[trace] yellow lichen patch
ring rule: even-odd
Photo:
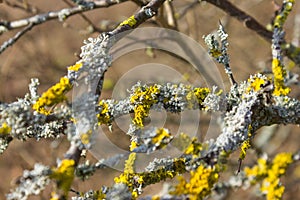
[[[59,195],[55,192],[51,192],[51,196],[50,200],[59,200]]]
[[[125,162],[124,173],[134,173],[134,164],[136,157],[136,153],[131,153],[128,158]]]
[[[134,103],[134,116],[133,123],[138,126],[141,127],[143,127],[143,121],[145,117],[148,117],[151,106],[157,102],[157,95],[158,95],[160,91],[157,85],[152,85],[154,86],[144,87],[137,87],[135,90],[134,94],[131,96],[130,101],[133,105]]]
[[[163,139],[164,140],[168,138],[171,139],[172,137],[170,133],[165,129],[163,128],[159,128],[161,129],[157,129],[156,134],[156,136],[152,138],[152,143],[155,144],[157,144],[155,145],[159,147],[157,148],[162,148],[166,146],[168,144],[163,143]]]
[[[171,194],[180,195],[188,195],[189,199],[194,200],[204,199],[207,196],[211,193],[211,190],[214,185],[218,180],[219,179],[218,170],[214,167],[200,165],[195,171],[191,171],[190,174],[191,176],[189,181],[186,181],[183,176],[178,177],[178,181],[179,181],[178,185],[175,186],[175,190],[171,192],[173,193]]]
[[[241,147],[241,151],[240,154],[239,159],[242,160],[244,159],[246,155],[246,151],[251,147],[250,142],[250,140],[248,139],[245,141],[244,141]]]
[[[218,58],[221,56],[222,56],[222,52],[218,49],[210,49],[209,53],[212,57],[217,59]]]
[[[95,195],[95,199],[99,200],[103,200],[106,199],[106,194],[104,194],[102,190],[100,190],[96,192]]]
[[[130,151],[132,151],[139,146],[137,142],[133,141],[131,141],[130,147]]]
[[[77,63],[74,65],[68,67],[68,70],[71,71],[77,71],[84,65],[80,62],[78,63]]]
[[[6,135],[10,133],[11,132],[11,128],[10,125],[9,127],[5,121],[0,128],[0,138],[2,134],[3,135]]]
[[[210,89],[208,88],[195,88],[194,91],[194,93],[197,98],[199,104],[201,105],[207,96],[210,92]]]
[[[244,171],[245,171],[246,176],[250,178],[252,184],[254,184],[262,180],[261,187],[261,192],[266,195],[267,200],[277,200],[281,199],[284,191],[284,186],[281,185],[279,177],[283,175],[287,172],[286,171],[287,167],[293,162],[292,154],[288,153],[280,153],[273,159],[272,163],[267,163],[266,159],[262,158],[258,159],[258,164],[251,168],[246,167]]]
[[[294,0],[286,0],[284,3],[283,8],[279,13],[279,14],[275,16],[274,23],[274,27],[282,28],[287,18],[287,17],[292,10],[292,8],[295,2]]]
[[[286,76],[286,72],[284,68],[281,64],[281,63],[278,59],[274,58],[272,62],[272,69],[274,77],[274,90],[273,94],[277,96],[284,95],[285,95],[289,94],[290,90],[290,88],[286,87],[284,84],[284,77]]]
[[[208,88],[194,88],[191,92],[190,90],[186,96],[186,97],[188,104],[188,108],[193,108],[195,103],[197,103],[202,109],[202,104],[205,99],[210,92],[210,89]],[[191,88],[186,88],[189,89]]]
[[[160,200],[160,197],[156,195],[152,196],[151,200]]]
[[[191,142],[187,148],[185,149],[184,153],[186,154],[190,154],[194,156],[199,156],[199,155],[201,151],[202,149],[203,151],[202,144],[197,141],[197,138],[193,138]]]
[[[59,189],[61,189],[64,193],[64,194],[66,198],[69,191],[74,178],[75,165],[75,161],[71,159],[63,159],[60,164],[57,168],[53,168],[52,171],[52,175],[51,173],[50,178],[54,179],[57,181],[57,185]]]
[[[115,183],[122,183],[127,185],[132,194],[132,199],[136,199],[138,197],[138,193],[134,190],[133,185],[134,187],[134,181],[139,179],[139,177],[137,176],[135,176],[134,169],[134,164],[136,157],[136,153],[131,153],[128,158],[125,162],[124,171],[119,177],[114,178]]]
[[[136,25],[137,21],[134,16],[133,14],[132,16],[125,20],[121,23],[120,24],[119,26],[123,26],[128,25],[131,27],[134,27]]]
[[[36,102],[33,106],[33,109],[37,111],[39,113],[47,115],[51,113],[51,112],[46,109],[45,107],[50,107],[63,101],[67,99],[66,98],[65,93],[71,90],[72,86],[70,83],[68,78],[66,77],[62,77],[64,78],[61,78],[59,83],[56,84],[50,88],[45,92],[42,95]]]
[[[255,76],[252,78],[248,79],[248,81],[250,84],[249,88],[247,88],[247,92],[248,92],[252,91],[250,90],[259,91],[261,88],[265,83],[265,79],[264,79],[260,77]]]
[[[271,166],[268,170],[267,177],[263,180],[261,188],[262,193],[266,194],[267,200],[272,200],[281,199],[284,192],[284,186],[281,185],[279,177],[285,174],[286,172],[287,167],[293,162],[292,154],[288,153],[280,153],[274,158]]]
[[[253,166],[252,168],[246,167],[244,170],[245,173],[247,177],[250,177],[251,181],[252,179],[251,183],[254,184],[267,174],[267,163],[266,159],[262,158],[259,158],[257,161],[257,165]]]
[[[244,141],[241,147],[241,151],[240,154],[239,159],[242,160],[244,159],[246,155],[246,151],[251,147],[250,140],[250,138],[252,134],[251,131],[252,133],[252,127],[253,126],[249,125],[248,130],[248,139]]]
[[[80,136],[82,144],[84,144],[85,145],[90,143],[90,139],[92,134],[92,131],[90,130],[86,133],[82,133]]]
[[[132,199],[136,199],[137,198],[139,194],[138,193],[137,188],[144,187],[148,186],[148,185],[157,183],[161,181],[165,181],[168,178],[173,178],[177,175],[181,173],[185,172],[185,162],[184,158],[174,159],[172,168],[167,170],[163,167],[158,169],[154,171],[148,171],[140,173],[135,173],[132,171],[133,163],[135,159],[135,153],[131,155],[128,159],[125,164],[125,168],[124,173],[114,179],[115,183],[122,183],[127,185],[132,194]]]
[[[134,116],[133,123],[140,127],[141,127],[145,126],[143,125],[143,121],[145,117],[148,117],[149,109],[150,111],[150,106],[148,105],[137,105],[134,109]]]
[[[101,106],[101,111],[96,115],[98,120],[98,123],[99,125],[104,124],[110,125],[112,121],[111,116],[109,110],[109,106],[106,102],[102,101],[100,101],[99,104],[100,108]]]

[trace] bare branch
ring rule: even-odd
[[[10,46],[11,46],[21,38],[19,37],[21,37],[27,32],[33,28],[31,27],[35,26],[31,23],[30,24],[25,27],[25,28],[20,31],[13,37],[8,40],[1,45],[0,50],[0,54],[4,51]]]
[[[0,26],[1,28],[1,25],[3,30],[3,26],[6,30],[10,30],[23,27],[24,26],[26,26],[30,24],[37,25],[45,22],[51,20],[55,19],[64,20],[69,17],[73,15],[91,10],[99,8],[103,8],[112,6],[121,3],[128,1],[129,0],[113,0],[109,1],[105,0],[97,0],[90,3],[92,4],[89,7],[77,6],[70,8],[60,9],[62,10],[56,11],[51,11],[46,13],[40,14],[27,18],[9,22],[10,21],[4,21],[0,22]]]
[[[238,8],[233,4],[227,0],[221,0],[223,1],[215,0],[204,0],[207,2],[212,4],[221,9],[229,15],[235,18],[241,22],[248,28],[254,31],[259,35],[268,41],[271,42],[272,38],[272,33],[273,32],[269,31],[254,18]]]

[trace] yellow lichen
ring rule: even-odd
[[[137,142],[133,141],[131,141],[130,147],[130,151],[132,151],[139,146]]]
[[[101,106],[101,111],[96,115],[98,120],[98,123],[99,125],[104,124],[110,125],[112,121],[109,109],[109,105],[105,102],[104,101],[100,101],[99,104],[100,108]]]
[[[78,63],[77,63],[74,65],[68,67],[68,70],[71,71],[77,71],[84,65],[80,62]]]
[[[134,27],[136,25],[137,21],[134,16],[133,14],[132,16],[125,20],[121,23],[120,24],[119,26],[123,26],[128,25],[131,27]]]
[[[197,141],[197,138],[193,138],[191,142],[187,148],[185,149],[184,153],[186,154],[190,154],[196,157],[197,156],[199,156],[199,154],[201,151],[202,149],[203,151],[202,144]]]
[[[197,98],[199,104],[201,105],[207,96],[210,92],[210,89],[208,88],[195,88],[194,91],[194,93]]]
[[[123,173],[118,177],[114,178],[115,183],[122,183],[127,185],[132,194],[132,199],[136,199],[139,195],[137,190],[140,186],[144,187],[148,185],[157,183],[158,182],[163,181],[168,178],[173,178],[177,175],[184,172],[185,170],[185,162],[184,158],[174,159],[173,164],[173,165],[170,170],[169,168],[168,170],[163,167],[156,170],[155,171],[136,173],[133,170],[133,163],[135,159],[135,153],[131,155],[125,163],[125,169]]]
[[[175,190],[171,192],[171,194],[180,195],[185,194],[183,195],[188,195],[189,199],[194,200],[204,199],[206,197],[211,193],[211,190],[215,183],[218,181],[219,177],[217,168],[208,166],[200,165],[195,171],[191,171],[190,174],[191,176],[189,181],[186,181],[183,176],[179,176],[178,179],[179,183],[175,186]]]
[[[200,108],[203,108],[202,104],[205,99],[210,92],[210,89],[208,88],[194,88],[191,92],[190,90],[186,96],[186,97],[188,104],[188,108],[193,108],[195,103],[197,103],[198,106],[200,106]],[[187,89],[190,89],[188,86]]]
[[[135,90],[134,94],[131,96],[130,101],[133,105],[134,103],[134,116],[133,123],[138,126],[141,127],[145,126],[143,124],[143,122],[144,118],[148,117],[151,106],[157,102],[157,95],[158,95],[160,91],[157,85],[152,85],[154,86],[144,87],[137,87]]]
[[[50,200],[59,200],[59,195],[55,192],[51,192],[51,196]]]
[[[258,181],[262,181],[261,186],[261,192],[266,195],[267,200],[277,200],[281,199],[284,191],[284,186],[281,185],[280,180],[280,176],[284,175],[288,166],[293,162],[292,154],[288,153],[280,153],[273,159],[272,163],[267,163],[266,159],[262,158],[258,159],[258,164],[252,167],[253,168],[246,167],[244,171],[245,171],[246,176],[250,178],[252,184],[254,184],[258,182]]]
[[[65,93],[71,90],[72,86],[70,83],[68,78],[66,77],[62,77],[64,78],[61,78],[59,83],[56,84],[50,88],[45,92],[42,95],[36,102],[33,106],[33,109],[42,114],[49,115],[51,112],[44,107],[50,107],[63,101],[67,99],[66,98]]]
[[[115,183],[122,183],[127,185],[132,194],[132,199],[136,199],[138,197],[138,193],[134,190],[133,185],[134,187],[134,180],[139,179],[137,178],[134,179],[135,175],[134,170],[134,164],[136,157],[136,153],[131,153],[128,158],[125,162],[124,171],[119,177],[117,177],[114,179]]]
[[[209,53],[212,57],[217,59],[218,58],[221,56],[222,56],[222,52],[218,49],[211,49],[210,48]]]
[[[240,154],[239,159],[242,160],[244,159],[246,155],[246,151],[251,147],[250,140],[250,138],[252,134],[251,131],[252,133],[252,127],[253,126],[249,125],[248,130],[248,139],[246,139],[243,143],[241,147],[241,151]]]
[[[261,89],[262,85],[266,84],[265,83],[265,80],[263,78],[255,77],[252,79],[248,79],[248,82],[250,82],[250,86],[249,86],[248,90],[249,92],[252,88],[254,91],[259,91]]]
[[[279,60],[275,58],[274,58],[272,62],[272,69],[274,77],[274,90],[273,94],[277,96],[284,95],[285,95],[289,94],[290,90],[290,88],[286,87],[284,84],[284,79],[286,75],[286,71]]]
[[[6,124],[8,123],[5,122],[1,124],[3,125],[0,127],[0,137],[2,135],[6,135],[10,133],[11,131],[11,127]]]
[[[124,172],[125,173],[134,173],[134,164],[136,157],[136,153],[131,153],[125,163]]]
[[[151,200],[160,200],[160,197],[156,195],[152,196]]]
[[[57,168],[53,168],[52,171],[52,175],[51,173],[50,178],[54,179],[57,181],[57,185],[59,189],[60,189],[64,192],[64,196],[67,197],[67,195],[71,187],[74,177],[75,165],[75,161],[71,159],[63,159],[60,164]]]
[[[92,134],[92,132],[90,129],[88,132],[84,133],[83,132],[80,136],[82,144],[86,145],[86,144],[90,143],[90,139]]]
[[[262,194],[266,194],[267,200],[272,200],[281,199],[284,192],[284,186],[281,185],[279,177],[285,174],[287,168],[293,161],[292,154],[288,153],[280,153],[274,158],[272,164],[269,168],[268,170],[267,177],[263,180],[261,188]]]
[[[168,144],[163,143],[163,140],[167,138],[171,138],[172,137],[170,133],[165,129],[163,128],[159,128],[161,129],[157,129],[156,134],[157,135],[152,138],[152,142],[154,145],[155,143],[157,147],[158,145],[158,148],[162,148],[166,146]]]
[[[293,6],[295,2],[294,0],[286,0],[284,3],[282,8],[280,12],[275,16],[274,20],[274,24],[273,26],[278,28],[282,28],[288,16],[292,10]]]

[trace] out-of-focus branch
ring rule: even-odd
[[[21,37],[27,32],[31,30],[34,25],[31,23],[28,25],[23,29],[16,34],[16,35],[5,42],[0,46],[0,54],[4,51],[10,46],[12,45]]]
[[[239,21],[243,23],[246,27],[255,32],[262,37],[267,41],[271,43],[273,35],[272,31],[267,30],[264,26],[259,23],[255,18],[245,12],[241,10],[232,3],[227,0],[204,0],[207,2],[214,5],[219,8],[225,12],[229,15],[235,18]],[[282,45],[284,48],[286,56],[287,56],[293,61],[298,64],[300,63],[300,49],[292,44],[285,41],[284,40]]]
[[[23,30],[17,33],[14,37],[9,39],[8,41],[4,42],[0,48],[0,54],[10,46],[14,44],[18,39],[35,26],[43,23],[50,20],[55,19],[64,20],[68,17],[77,14],[81,14],[81,16],[93,26],[94,30],[101,31],[101,30],[95,27],[88,18],[87,18],[81,13],[83,12],[94,9],[98,8],[107,7],[120,3],[127,1],[128,0],[113,0],[109,1],[101,0],[96,0],[98,1],[90,2],[89,6],[83,7],[85,6],[78,6],[70,8],[66,8],[59,11],[54,11],[42,14],[39,14],[29,18],[14,21],[8,22],[10,21],[0,21],[0,36],[3,32],[7,31],[25,26],[26,26]]]
[[[37,25],[53,19],[65,20],[67,18],[73,15],[87,11],[99,8],[103,8],[112,6],[116,4],[122,3],[127,1],[129,0],[109,0],[111,1],[103,0],[95,0],[88,6],[90,7],[78,6],[74,6],[76,7],[62,9],[58,11],[51,11],[47,13],[40,14],[24,19],[22,19],[14,21],[1,21],[0,24],[0,31],[2,30],[6,30],[6,31],[18,28],[29,25],[30,24]]]
[[[144,0],[130,0],[135,3],[139,6],[141,7],[147,5],[147,3],[150,1]]]
[[[102,31],[97,27],[93,24],[93,23],[85,14],[81,13],[78,14],[83,18],[81,19],[83,19],[91,26],[93,31],[96,31],[100,33],[100,32],[104,32]],[[68,0],[64,0],[62,1],[68,5],[68,6],[72,7],[72,5]]]
[[[167,1],[164,6],[167,17],[167,22],[170,27],[175,30],[178,30],[177,21],[175,15],[174,7],[171,1]]]
[[[271,42],[272,38],[272,32],[268,30],[262,25],[254,18],[245,12],[236,7],[236,6],[227,0],[221,0],[223,1],[215,0],[204,0],[207,2],[212,4],[221,9],[229,15],[235,18],[241,22],[248,28],[254,31],[259,35],[268,41]]]

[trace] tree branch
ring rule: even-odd
[[[35,26],[31,23],[30,24],[25,27],[25,28],[20,31],[13,37],[3,43],[0,47],[0,54],[6,50],[9,46],[11,46],[21,38],[19,37],[21,37],[27,32],[33,28],[31,27]]]
[[[14,21],[1,21],[0,24],[0,30],[5,28],[7,30],[6,31],[26,26],[30,24],[37,25],[45,22],[51,20],[55,19],[64,20],[69,17],[76,14],[99,8],[104,8],[128,1],[129,0],[109,0],[111,1],[103,0],[95,0],[88,6],[90,7],[78,6],[74,6],[76,7],[62,9],[58,11],[51,11],[46,13],[40,14],[24,19],[22,19]]]
[[[243,23],[247,28],[255,32],[267,41],[271,43],[272,41],[273,32],[268,30],[262,25],[253,17],[245,12],[241,10],[233,4],[227,0],[204,0],[207,2],[219,8],[225,12],[229,15],[235,18],[239,21]],[[285,41],[284,40],[282,45],[284,48],[286,56],[287,56],[293,61],[297,64],[299,64],[300,62],[300,48],[295,46],[292,44]]]

